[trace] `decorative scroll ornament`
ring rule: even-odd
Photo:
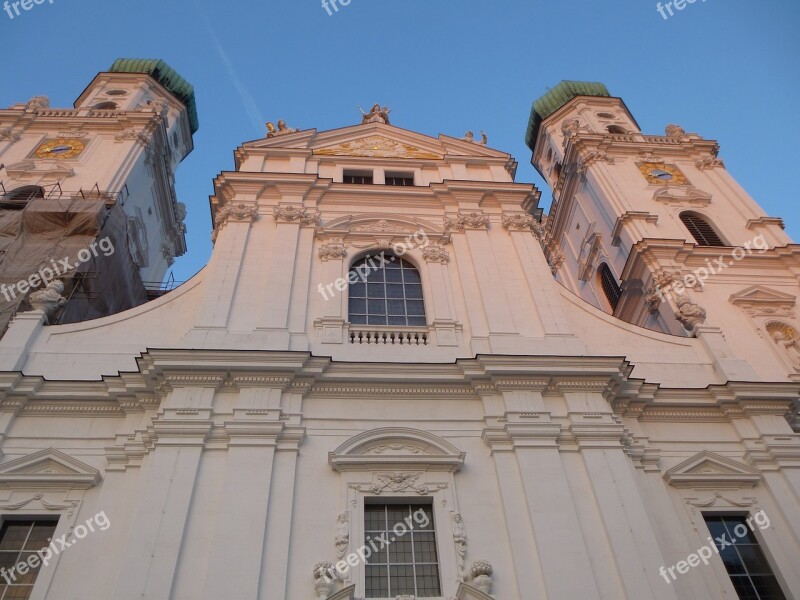
[[[333,592],[335,588],[336,572],[334,565],[326,560],[315,565],[313,569],[314,585],[318,600],[326,600]]]
[[[558,246],[550,249],[548,262],[550,266],[552,274],[555,275],[563,264],[565,260],[563,253]]]
[[[474,562],[470,568],[470,573],[474,586],[488,595],[491,590],[493,570],[492,565],[487,561],[483,560],[479,560]]]
[[[445,263],[449,262],[449,252],[441,246],[435,245],[423,247],[423,257],[428,262],[432,262]]]
[[[417,480],[422,476],[422,472],[410,473],[394,472],[396,473],[380,473],[376,475],[377,483],[372,485],[367,489],[371,493],[377,495],[387,491],[393,493],[407,491],[411,490],[421,495],[429,494],[433,490],[439,490],[447,488],[447,484],[437,484],[431,487],[426,485],[418,485]],[[350,487],[357,489],[362,489],[362,484],[351,484]]]
[[[502,216],[502,226],[507,229],[514,231],[521,231],[530,230],[534,227],[535,220],[531,215],[525,214],[508,214],[504,213]]]
[[[382,219],[375,222],[362,225],[353,228],[353,231],[360,232],[396,233],[406,233],[408,232],[406,228],[396,224],[391,223],[384,219]]]
[[[322,261],[344,259],[347,255],[346,245],[339,243],[331,243],[320,246],[318,254]]]
[[[278,206],[274,208],[274,215],[277,222],[283,222],[292,223],[296,222],[302,225],[312,225],[317,223],[319,217],[315,214],[309,214],[307,209],[302,207],[288,206]]]
[[[597,162],[601,161],[610,164],[614,164],[616,159],[604,152],[596,151],[588,153],[582,157],[578,169],[579,174],[584,175],[588,168]]]
[[[696,326],[704,323],[706,319],[706,310],[699,305],[693,302],[684,294],[678,294],[676,301],[677,307],[676,318],[683,326],[687,331],[692,332],[695,330]]]
[[[715,168],[726,168],[723,160],[713,156],[709,156],[704,158],[700,159],[695,162],[695,166],[702,171]]]
[[[12,130],[12,128],[7,128],[0,130],[0,140],[10,140],[13,144],[21,139],[21,134]]]
[[[219,233],[229,220],[251,222],[256,219],[258,211],[257,205],[246,205],[241,203],[237,205],[228,204],[218,209],[215,215],[215,227],[211,235],[212,242],[215,242]]]
[[[163,241],[160,248],[163,257],[167,260],[168,266],[174,264],[175,260],[175,252],[172,244],[167,241]]]
[[[489,224],[489,216],[483,213],[475,212],[467,214],[460,214],[454,219],[446,218],[445,216],[444,221],[445,228],[451,231],[463,231],[466,229],[481,229],[488,228]]]
[[[266,122],[267,134],[268,138],[289,134],[297,132],[297,129],[288,127],[286,123],[283,119],[279,119],[277,123],[277,130],[275,126],[272,122]]]

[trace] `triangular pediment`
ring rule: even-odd
[[[412,466],[457,471],[463,463],[465,454],[444,439],[425,431],[408,428],[378,428],[362,433],[351,438],[329,455],[329,463],[336,470],[375,468],[391,469]]]
[[[39,486],[51,486],[90,487],[97,484],[101,479],[100,471],[56,449],[50,448],[0,464],[0,484],[4,487],[13,487],[31,484]]]
[[[703,451],[665,472],[664,479],[674,487],[707,488],[730,488],[753,487],[760,481],[761,477],[760,471],[743,463],[731,459],[709,451]]]
[[[440,160],[444,158],[444,148],[438,140],[382,124],[369,124],[336,131],[336,136],[320,135],[311,148],[315,156],[346,156],[357,157],[419,159]]]
[[[754,285],[732,295],[729,298],[730,302],[736,305],[751,304],[773,304],[794,306],[796,302],[796,297],[790,294],[771,289],[765,286],[759,285]]]

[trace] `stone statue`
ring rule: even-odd
[[[284,135],[297,132],[297,129],[288,127],[286,123],[283,119],[279,119],[277,123],[277,130],[273,122],[267,122],[266,126],[267,128],[267,137],[269,138],[277,136]]]
[[[33,96],[26,104],[26,110],[30,111],[37,110],[45,109],[49,108],[50,104],[49,98],[46,96]]]
[[[33,308],[43,310],[45,314],[47,323],[49,323],[56,311],[66,303],[66,299],[62,295],[64,291],[64,283],[60,280],[53,280],[47,284],[46,288],[31,293],[28,298]]]
[[[488,142],[488,138],[485,132],[481,131],[481,141],[477,142],[474,138],[474,133],[470,130],[468,130],[463,138],[464,141],[471,143],[476,143],[485,146]]]
[[[466,533],[462,518],[459,513],[452,514],[453,526],[453,535],[457,556],[457,560],[459,573],[459,577],[463,580],[466,578],[465,565],[465,557],[467,545],[467,540]]]
[[[389,116],[390,109],[386,107],[381,108],[379,104],[375,103],[369,113],[366,113],[360,106],[358,107],[362,114],[362,124],[371,123],[381,123],[390,125]]]
[[[668,137],[679,138],[685,136],[687,132],[683,128],[678,125],[672,124],[668,124],[665,128],[665,132]]]

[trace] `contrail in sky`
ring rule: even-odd
[[[231,61],[227,53],[219,41],[211,26],[211,24],[205,14],[201,10],[197,2],[195,2],[196,9],[205,24],[211,39],[226,69],[228,74],[242,101],[244,108],[256,130],[261,134],[264,128],[265,120],[255,100],[244,84],[239,78]]]

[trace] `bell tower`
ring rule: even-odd
[[[543,244],[558,281],[588,302],[630,323],[678,335],[691,334],[706,321],[722,327],[727,320],[738,318],[740,310],[728,299],[768,270],[775,276],[776,294],[796,293],[797,283],[783,257],[790,242],[780,219],[769,217],[728,172],[718,155],[719,145],[677,125],[668,125],[663,136],[643,133],[621,98],[612,97],[604,84],[563,81],[534,102],[525,141],[532,151],[532,163],[552,188],[553,202],[546,223]]]
[[[133,307],[157,295],[169,266],[186,251],[184,220],[187,208],[175,196],[175,169],[193,148],[192,135],[199,128],[193,89],[180,75],[161,60],[117,59],[108,71],[98,74],[69,109],[51,107],[47,97],[40,96],[0,111],[0,218],[5,236],[0,253],[0,279],[8,292],[1,297],[3,324],[21,307],[25,309],[29,294],[44,290],[49,279],[45,266],[53,271],[65,288],[58,312],[48,316],[62,323],[103,316]],[[79,253],[108,236],[112,254],[94,253],[82,261]],[[67,258],[73,268],[64,273],[58,269],[59,259]]]

